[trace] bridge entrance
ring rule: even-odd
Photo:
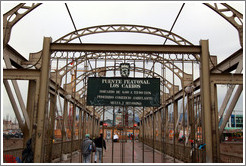
[[[81,29],[70,33],[53,42],[51,38],[44,37],[42,51],[35,53],[31,53],[28,61],[18,64],[18,56],[11,57],[13,50],[6,44],[8,40],[4,40],[4,58],[6,67],[3,71],[4,84],[24,136],[23,145],[31,138],[33,142],[34,162],[39,163],[64,162],[82,162],[81,143],[87,133],[92,139],[102,133],[107,145],[107,150],[103,152],[103,163],[142,163],[189,162],[221,162],[222,158],[220,143],[223,131],[231,113],[242,91],[243,78],[242,73],[242,48],[218,65],[216,57],[209,54],[208,40],[201,40],[199,45],[194,45],[185,39],[169,31],[147,26],[118,24],[95,26]],[[173,45],[141,44],[103,44],[77,43],[73,41],[87,35],[108,32],[132,32],[160,36],[170,41]],[[232,103],[225,118],[221,117],[224,112],[218,110],[217,89],[218,84],[230,84],[234,86],[226,94],[231,97],[233,89],[237,85],[237,90],[233,96]],[[19,102],[23,104],[16,80],[28,80],[28,87],[27,108],[21,107],[25,121],[23,122],[19,113],[9,83],[10,79],[13,84]],[[4,152],[21,156],[22,149]],[[225,101],[224,108],[230,99],[229,96]],[[31,65],[31,68],[21,65]]]

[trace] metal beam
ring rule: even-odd
[[[22,68],[27,66],[22,64],[24,64],[24,62],[28,62],[28,60],[24,57],[22,55],[9,45],[7,44],[5,48],[3,49],[3,53],[9,57],[12,65],[13,66],[17,68]]]
[[[30,122],[30,129],[23,132],[23,147],[26,146],[26,142],[27,142],[29,138],[31,138],[34,129],[33,124],[37,123],[36,122],[35,120],[36,120],[35,116],[37,111],[38,91],[38,84],[36,80],[29,80],[28,90],[27,103],[27,111],[29,116]]]
[[[231,73],[227,74],[214,74],[214,73],[210,75],[210,81],[214,83],[215,84],[243,84],[243,74],[229,74]]]
[[[51,46],[51,50],[54,51],[78,51],[107,52],[139,52],[158,53],[164,53],[189,54],[198,54],[202,51],[201,50],[200,46],[196,46],[172,45],[141,45],[121,44],[86,44],[68,43],[70,44],[62,43],[52,43]]]
[[[34,161],[36,163],[41,163],[42,161],[42,149],[44,148],[43,141],[43,137],[44,133],[43,133],[45,117],[46,108],[47,104],[48,92],[48,87],[50,67],[50,48],[51,38],[47,38],[45,37],[44,39],[43,46],[42,63],[40,81],[39,99],[38,104],[37,127],[35,144]]]
[[[243,50],[241,49],[240,49],[234,53],[229,57],[216,66],[212,69],[211,70],[211,75],[213,75],[213,73],[229,72],[230,71],[236,68],[236,67],[240,61],[242,61]],[[183,96],[183,91],[182,89],[174,95],[174,100],[178,100],[182,98]],[[198,78],[192,82],[195,87],[195,89],[199,89],[200,87],[200,78]],[[166,104],[169,105],[172,103],[172,96],[170,96],[170,98],[166,100]]]
[[[209,57],[208,40],[201,40],[200,43],[202,48],[201,59],[201,84],[201,96],[202,106],[202,110],[204,114],[204,120],[205,118],[204,124],[205,134],[206,152],[206,162],[209,163],[213,163],[213,155],[212,136],[212,130],[211,111],[211,101],[210,82],[210,78],[209,61]]]
[[[18,123],[22,131],[24,131],[24,124],[20,114],[20,110],[19,112],[17,105],[15,101],[14,96],[12,92],[9,84],[7,80],[3,80],[4,86],[5,84],[6,91],[8,95],[12,106],[15,113],[15,115],[18,121]]]
[[[220,121],[222,117],[222,116],[224,113],[226,107],[232,95],[232,93],[235,87],[235,85],[232,85],[227,91],[227,92],[223,101],[218,114],[219,120]],[[240,61],[238,65],[235,73],[241,73],[243,69],[243,61]]]
[[[30,129],[30,120],[27,112],[26,109],[23,98],[22,98],[20,90],[18,84],[16,80],[11,80],[16,94],[17,98],[19,102],[20,107],[22,111],[23,115],[25,119],[25,123],[27,128]],[[9,69],[13,68],[12,67],[9,56],[7,54],[3,54],[4,60],[7,68]]]
[[[226,112],[226,113],[225,117],[224,117],[221,125],[219,129],[219,137],[222,134],[225,127],[231,115],[233,110],[234,110],[235,106],[236,105],[239,98],[243,89],[243,85],[239,85],[236,92],[235,93],[233,98],[227,111]]]
[[[40,70],[30,69],[3,69],[3,79],[6,80],[35,80],[39,79],[40,75]]]
[[[21,3],[3,15],[3,47],[5,47],[9,41],[10,40],[11,32],[12,29],[15,24],[20,20],[27,14],[40,5],[42,4],[40,3],[33,3],[31,4],[33,5],[29,6],[24,3]],[[10,18],[13,16],[14,19],[10,21]],[[22,11],[20,10],[24,10],[24,12]]]
[[[226,72],[230,72],[236,69],[239,62],[243,60],[243,49],[239,49],[239,50],[235,52],[230,56],[217,65],[213,68],[211,69],[211,73],[217,73]]]

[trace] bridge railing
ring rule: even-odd
[[[62,142],[57,142],[53,143],[52,157],[51,158],[52,160],[58,158],[60,158],[61,154],[61,153],[63,154],[67,154],[71,153],[71,144],[72,142],[70,141],[64,141],[62,146]],[[80,140],[73,140],[73,146],[72,152],[76,151],[80,149]],[[48,162],[49,157],[48,154],[48,150],[49,146],[50,145],[46,144],[44,150],[45,158],[45,162]],[[62,153],[61,151],[61,146],[62,147]]]
[[[155,144],[155,149],[156,149],[163,152],[163,148],[165,148],[165,154],[166,154],[184,162],[191,163],[192,161],[190,154],[191,150],[191,146],[185,146],[181,144],[176,144],[175,147],[175,154],[174,151],[174,147],[173,143],[165,143],[163,147],[160,141],[156,141]],[[243,156],[238,154],[238,155],[233,154],[228,152],[220,152],[220,155],[221,163],[242,163],[243,161]],[[15,149],[5,150],[3,152],[3,162],[6,163],[17,157],[21,160],[22,160],[22,152],[24,148],[19,148]],[[52,159],[60,158],[62,142],[56,142],[53,144]],[[202,162],[206,162],[204,161],[205,157],[205,150],[202,150],[196,149],[196,162],[200,163]],[[63,143],[62,154],[67,154],[71,153],[71,141],[64,141]],[[73,150],[72,152],[76,151],[80,149],[80,141],[78,140],[74,140],[73,143]],[[48,161],[48,148],[49,148],[48,144],[46,144],[44,150],[45,159],[44,162],[47,163]],[[145,139],[145,144],[152,147],[152,143],[151,145],[152,140],[150,138],[149,140]],[[234,142],[233,146],[237,146]],[[141,141],[141,138],[139,138],[139,141]]]
[[[157,140],[156,140],[154,145],[155,149],[159,150],[160,151],[165,153],[163,154],[166,154],[177,159],[187,163],[192,163],[191,148],[191,146],[189,145],[184,146],[184,145],[180,143],[176,143],[175,146],[175,150],[174,148],[174,144],[170,142],[165,142],[164,145],[160,143],[162,142]],[[202,160],[206,157],[205,154],[205,150],[201,149],[200,151],[198,148],[195,148],[195,156],[196,162],[200,162],[198,163],[205,162]],[[146,139],[146,137],[144,141],[148,146],[152,147],[153,141],[152,139]],[[141,137],[140,140],[141,141],[142,141]]]

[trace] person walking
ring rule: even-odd
[[[90,138],[90,134],[86,134],[81,146],[81,150],[83,157],[83,163],[90,163],[91,161],[91,154],[95,149],[95,144]]]
[[[113,142],[118,142],[119,137],[118,136],[117,134],[114,134],[113,138]]]
[[[97,156],[99,156],[99,163],[101,163],[102,156],[102,152],[103,148],[102,150],[103,146],[106,152],[106,144],[104,139],[103,138],[103,134],[101,133],[99,137],[95,139],[96,150],[95,155],[95,160],[94,161],[96,164],[97,160]]]

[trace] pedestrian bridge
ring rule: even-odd
[[[42,51],[31,53],[28,60],[21,55],[8,44],[13,26],[26,15],[41,5],[39,2],[30,6],[21,3],[3,15],[3,56],[5,64],[3,71],[3,83],[23,134],[23,148],[4,150],[3,154],[9,154],[21,158],[21,153],[28,139],[32,138],[33,142],[34,162],[39,163],[78,163],[82,161],[80,150],[80,145],[87,132],[94,138],[102,132],[107,144],[107,151],[103,151],[103,163],[198,163],[243,162],[241,155],[221,151],[226,145],[222,144],[224,129],[234,109],[243,89],[243,30],[243,15],[225,3],[213,5],[208,3],[204,5],[233,25],[238,32],[241,48],[233,53],[217,65],[217,56],[209,55],[209,40],[200,40],[200,44],[195,45],[172,31],[149,26],[126,24],[101,25],[88,27],[73,31],[53,41],[51,37],[43,37]],[[108,32],[113,33],[124,32],[158,36],[174,44],[169,45],[161,44],[122,44],[82,43],[79,39],[89,35]],[[229,85],[222,106],[218,109],[217,90],[217,85]],[[28,94],[25,103],[22,97],[22,88],[18,84],[17,80],[28,80]],[[119,136],[119,142],[112,142],[113,136],[116,132]],[[232,17],[225,16],[224,11],[229,11],[233,13]],[[217,5],[221,5],[223,9],[219,9]],[[9,21],[13,15],[17,17]],[[24,13],[18,12],[25,9]]]

